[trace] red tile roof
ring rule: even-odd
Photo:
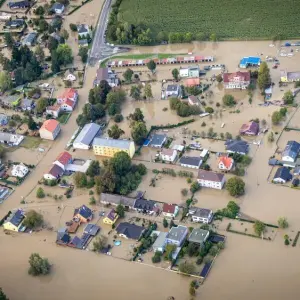
[[[65,166],[72,158],[72,155],[65,151],[61,153],[60,153],[58,157],[57,156],[56,161],[58,161]]]
[[[200,85],[200,79],[198,78],[190,78],[186,80],[185,81],[185,86],[191,87],[194,86]]]
[[[228,169],[232,166],[233,160],[231,157],[223,156],[222,155],[219,159],[219,163],[221,163],[222,162],[224,166]]]
[[[77,91],[75,89],[71,88],[67,89],[66,89],[60,98],[64,99],[67,98],[74,98],[74,94],[75,95]]]
[[[172,204],[170,204],[164,203],[163,208],[163,212],[168,213],[174,213],[175,211],[176,206]]]
[[[74,101],[73,101],[70,99],[65,99],[63,102],[63,104],[65,104],[71,107],[72,109],[74,106]]]
[[[42,129],[49,131],[53,133],[57,127],[58,125],[59,127],[59,122],[53,119],[48,119],[50,120],[46,120],[43,124],[41,128]]]
[[[49,106],[48,105],[47,110],[58,111],[60,110],[60,105],[55,105],[53,106]]]
[[[223,81],[226,83],[233,81],[235,77],[239,77],[239,81],[250,81],[250,72],[241,72],[239,71],[235,73],[224,73],[223,76]]]

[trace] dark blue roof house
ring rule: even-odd
[[[16,2],[9,2],[8,5],[10,9],[24,9],[29,7],[30,5],[29,1],[20,1]]]
[[[282,159],[283,161],[294,162],[296,159],[300,151],[300,145],[298,142],[294,141],[288,141],[288,142],[283,152],[282,153]]]
[[[249,145],[246,141],[240,140],[227,140],[225,143],[226,151],[230,153],[236,153],[240,154],[245,155],[249,152]]]
[[[286,182],[291,180],[292,179],[292,175],[290,173],[289,169],[286,167],[281,167],[279,168],[278,168],[273,179],[273,182],[278,183],[286,183]]]

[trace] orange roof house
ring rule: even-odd
[[[63,111],[69,111],[69,112],[73,111],[74,108],[77,102],[78,96],[78,91],[72,88],[68,88],[70,89],[66,89],[62,95],[57,98],[57,103],[61,105],[62,112]]]
[[[59,163],[65,167],[68,164],[72,162],[72,155],[65,151],[61,153],[60,153],[56,159],[55,163]]]
[[[231,170],[234,164],[234,160],[230,157],[226,156],[220,156],[219,159],[218,163],[219,169],[228,171]]]
[[[198,78],[188,78],[190,79],[186,79],[184,83],[185,86],[190,87],[199,86],[200,84],[200,79]]]
[[[44,139],[55,140],[55,139],[58,135],[61,129],[60,127],[60,123],[57,121],[53,119],[50,119],[45,121],[39,131],[40,135],[40,137]]]

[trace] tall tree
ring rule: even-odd
[[[50,36],[49,35],[48,42],[48,48],[51,53],[52,53],[52,51],[56,50],[59,44],[59,43],[54,37]]]
[[[137,145],[142,145],[144,142],[146,138],[148,133],[147,130],[146,126],[144,122],[135,122],[135,123],[132,128],[131,133],[132,137],[134,141]]]
[[[269,68],[266,62],[262,62],[259,68],[258,75],[257,83],[260,89],[263,90],[270,86],[271,85],[271,81],[270,72]]]
[[[11,76],[7,73],[9,72],[3,71],[5,72],[0,72],[0,89],[3,93],[4,92],[7,90],[11,89],[13,85],[11,78]]]
[[[59,60],[60,64],[64,65],[65,66],[73,62],[72,50],[69,45],[65,44],[59,44],[56,50]]]
[[[142,110],[140,108],[136,108],[134,112],[134,113],[129,115],[129,119],[133,120],[131,121],[140,122],[144,122],[144,116]]]
[[[32,253],[29,259],[29,263],[30,267],[28,271],[29,274],[33,276],[44,275],[50,274],[51,266],[49,262],[48,259],[44,258],[43,258],[37,253]]]
[[[35,50],[35,54],[38,61],[39,62],[43,62],[45,58],[45,56],[43,48],[39,45],[37,45]]]
[[[115,139],[119,139],[121,135],[123,135],[125,133],[121,128],[120,129],[118,125],[114,124],[109,130],[108,128],[108,133],[109,137]]]
[[[0,290],[0,300],[9,300],[9,298],[7,298],[7,297],[4,293],[1,287]]]
[[[131,167],[131,160],[129,156],[126,152],[122,151],[118,152],[117,152],[111,160],[111,162],[110,160],[113,169],[116,175],[120,176],[124,176],[125,175],[130,171]]]
[[[131,86],[130,95],[133,99],[138,100],[141,98],[141,91],[139,87],[137,86]]]
[[[65,29],[64,28],[61,32],[61,36],[66,40],[68,40],[69,36],[69,34],[67,30]]]
[[[79,50],[79,51],[78,55],[80,56],[83,63],[86,63],[88,58],[88,48],[86,47],[81,47]]]
[[[8,46],[6,47],[12,48],[15,42],[10,32],[5,32],[4,34],[4,38],[5,44]]]
[[[37,113],[41,114],[45,111],[47,106],[48,106],[48,100],[45,98],[41,98],[36,102],[36,106],[35,109]]]
[[[145,96],[148,100],[149,99],[153,98],[152,90],[150,82],[149,84],[148,82],[145,86],[144,90]]]
[[[52,50],[51,57],[51,69],[53,73],[57,73],[60,72],[60,66],[58,54],[55,50],[53,52]]]
[[[125,81],[130,82],[131,82],[133,74],[133,71],[132,70],[128,68],[124,73],[123,76],[125,80]]]
[[[148,69],[153,73],[155,71],[156,67],[156,63],[152,60],[150,60],[147,64]]]
[[[172,71],[172,75],[175,80],[178,80],[179,76],[179,72],[177,68],[174,68]]]

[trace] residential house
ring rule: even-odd
[[[66,151],[65,151],[61,153],[60,153],[56,159],[53,163],[53,164],[57,165],[63,169],[64,170],[66,170],[66,167],[67,165],[72,163],[73,159],[72,160],[72,155],[70,154]]]
[[[288,141],[283,152],[282,153],[282,161],[284,161],[284,165],[289,166],[288,162],[295,162],[299,154],[300,150],[300,145],[298,142],[294,141]]]
[[[23,111],[30,111],[34,108],[34,104],[33,100],[27,97],[25,98],[23,98],[21,102],[21,107]]]
[[[46,109],[46,113],[47,115],[51,115],[54,118],[58,118],[61,112],[61,105],[56,105],[52,106],[48,106]]]
[[[68,245],[70,247],[79,249],[83,249],[84,245],[84,241],[80,238],[78,236],[74,236],[73,238]]]
[[[154,134],[152,137],[150,142],[148,146],[156,148],[162,148],[164,144],[167,140],[167,135],[165,134]]]
[[[170,204],[164,203],[162,213],[165,217],[171,218],[175,218],[177,215],[179,211],[179,207],[178,206],[174,204]]]
[[[77,78],[73,72],[72,73],[69,69],[65,72],[64,79],[66,81],[72,81],[70,82],[76,81]]]
[[[173,149],[179,152],[183,152],[184,148],[185,148],[184,145],[178,145],[176,144],[172,146],[172,150]]]
[[[225,156],[220,156],[218,160],[218,166],[220,170],[229,171],[233,168],[234,162],[234,161],[231,157]]]
[[[117,220],[119,216],[118,215],[114,209],[113,209],[109,211],[103,219],[103,223],[106,224],[111,225],[115,224],[115,223]]]
[[[11,9],[25,9],[29,7],[30,7],[30,2],[28,1],[19,1],[15,2],[10,2],[8,3],[8,7]]]
[[[161,159],[164,161],[170,162],[174,162],[175,158],[176,160],[177,155],[177,151],[172,149],[163,148],[160,154],[161,155]]]
[[[42,126],[39,131],[40,135],[41,138],[51,140],[55,140],[58,135],[59,134],[61,129],[60,124],[59,122],[53,119],[45,120]]]
[[[205,159],[209,154],[209,150],[207,149],[203,149],[200,154],[200,158],[203,159]]]
[[[180,98],[182,94],[181,86],[178,84],[171,84],[173,85],[168,85],[166,89],[165,94],[166,98],[171,97],[175,97]]]
[[[50,169],[48,172],[43,175],[44,179],[49,180],[56,180],[60,178],[64,174],[65,170],[58,165],[54,164]]]
[[[74,161],[73,162],[66,165],[65,170],[68,174],[78,172],[86,173],[92,161],[91,159],[84,160],[82,159],[74,159]]]
[[[152,200],[148,200],[139,198],[140,199],[136,199],[134,206],[134,209],[138,211],[139,212],[147,214],[153,214],[158,211],[158,207],[156,206],[156,202]]]
[[[155,241],[152,247],[154,252],[155,252],[159,251],[163,253],[165,251],[166,239],[166,238],[168,234],[168,232],[159,232],[158,236]]]
[[[10,20],[11,16],[11,14],[1,13],[0,16],[0,21],[5,21]]]
[[[189,95],[188,98],[188,103],[191,105],[195,105],[199,106],[200,105],[200,101],[199,101],[198,97],[197,97],[193,95]]]
[[[37,33],[35,32],[31,32],[29,33],[23,38],[22,42],[21,42],[24,47],[25,45],[29,47],[34,45],[35,42],[37,37]]]
[[[20,178],[24,178],[28,173],[29,171],[28,167],[21,163],[22,164],[14,165],[13,164],[12,170],[11,172],[12,176]]]
[[[73,143],[73,148],[77,149],[81,149],[88,150],[90,147],[95,137],[101,133],[101,129],[99,125],[94,123],[89,123],[84,126],[77,137],[76,138]]]
[[[71,239],[70,235],[68,233],[67,228],[63,227],[65,228],[62,228],[58,229],[56,241],[56,244],[66,246],[70,243]]]
[[[8,133],[4,132],[0,132],[0,143],[6,144],[10,146],[17,146],[24,140],[24,136],[22,135]]]
[[[123,222],[117,225],[116,230],[119,236],[124,238],[129,239],[139,240],[145,230],[145,228],[144,227],[133,224],[131,224],[127,222]]]
[[[282,167],[278,168],[273,179],[273,182],[276,183],[282,183],[282,184],[287,182],[291,180],[292,179],[292,175],[290,173],[289,169],[286,167]]]
[[[54,38],[54,39],[58,41],[58,43],[61,43],[62,41],[62,37],[56,32],[54,32],[49,35]]]
[[[78,42],[79,47],[88,47],[88,40],[86,39],[79,39]]]
[[[179,161],[179,162],[182,167],[186,167],[190,168],[199,169],[202,163],[202,159],[200,157],[196,157],[182,156]]]
[[[243,124],[239,132],[243,135],[254,136],[258,134],[259,130],[259,124],[257,122],[251,121],[250,122]]]
[[[26,24],[25,23],[24,19],[12,19],[14,20],[10,20],[5,23],[5,27],[12,29],[14,29],[22,27]]]
[[[187,87],[199,87],[200,85],[200,78],[190,78],[188,79],[187,79],[184,81],[184,85]]]
[[[223,76],[223,80],[224,88],[227,89],[247,89],[250,84],[250,72],[241,72],[239,71],[235,73],[224,73]]]
[[[99,226],[95,224],[89,224],[91,223],[87,224],[83,232],[85,233],[83,234],[89,234],[91,236],[96,236],[99,231],[100,231],[100,227]]]
[[[1,113],[0,116],[0,126],[4,126],[8,124],[8,120],[9,120],[7,115]]]
[[[51,11],[58,15],[62,14],[64,12],[65,8],[66,7],[62,4],[57,2],[53,4],[51,8]]]
[[[208,209],[201,208],[195,207],[190,207],[189,210],[188,215],[192,216],[191,217],[193,222],[198,222],[206,224],[208,224],[212,221],[213,217],[213,213],[212,210]]]
[[[77,208],[74,210],[74,214],[73,218],[75,219],[79,219],[81,223],[86,223],[92,220],[93,216],[92,210],[85,205],[80,206],[82,207]]]
[[[130,140],[122,140],[107,138],[102,138],[96,137],[93,142],[93,150],[95,155],[105,156],[109,157],[113,157],[117,152],[123,151],[125,152],[132,158],[135,152],[135,149],[134,142]]]
[[[191,77],[191,78],[195,77],[199,77],[200,71],[200,70],[199,66],[191,66],[193,67],[181,68],[180,67],[179,74],[181,78],[187,77]]]
[[[179,225],[176,227],[172,227],[168,233],[167,237],[166,238],[166,244],[172,244],[177,246],[178,247],[182,246],[188,234],[188,228],[185,226]]]
[[[286,70],[282,70],[281,72],[280,81],[283,82],[293,82],[300,81],[300,73],[299,71],[295,72],[287,72]]]
[[[16,95],[12,95],[1,98],[0,102],[4,105],[10,107],[14,108],[15,107],[20,105],[22,97],[22,95],[18,94],[14,94]]]
[[[86,39],[90,36],[90,32],[89,27],[87,24],[79,24],[81,25],[77,25],[77,30],[79,38],[79,39],[83,39],[86,38]]]
[[[204,245],[207,240],[209,236],[209,232],[208,230],[204,230],[200,228],[194,228],[191,233],[189,237],[188,236],[188,241],[192,243],[198,244],[201,248]]]
[[[260,66],[261,61],[260,57],[245,57],[241,59],[239,66],[241,68],[256,67]]]
[[[24,211],[20,209],[18,209],[16,210],[11,212],[11,213],[7,218],[3,224],[4,229],[7,230],[19,232],[20,231],[24,231],[24,226],[22,226],[23,220],[24,222],[25,216]]]
[[[222,189],[225,183],[225,178],[224,174],[214,172],[210,171],[203,170],[199,170],[198,175],[197,182],[198,182],[200,186],[205,187],[217,189]]]
[[[72,112],[75,107],[77,103],[78,97],[78,91],[72,88],[67,88],[62,95],[57,98],[57,103],[61,105],[61,110],[63,111]]]
[[[246,155],[249,151],[249,145],[246,141],[238,140],[228,140],[225,142],[226,150],[229,153],[237,153],[242,155]]]
[[[95,80],[94,81],[94,86],[99,86],[101,81],[104,80],[108,82],[108,83],[111,87],[115,87],[119,85],[120,83],[119,79],[118,79],[117,75],[114,71],[109,68],[99,68],[97,71]]]
[[[300,174],[300,166],[299,166],[295,167],[295,168],[293,172],[294,176],[299,176]]]
[[[119,204],[125,207],[125,209],[134,209],[134,205],[136,200],[137,199],[115,194],[101,193],[100,202],[104,204],[110,204],[116,206],[120,205]]]

